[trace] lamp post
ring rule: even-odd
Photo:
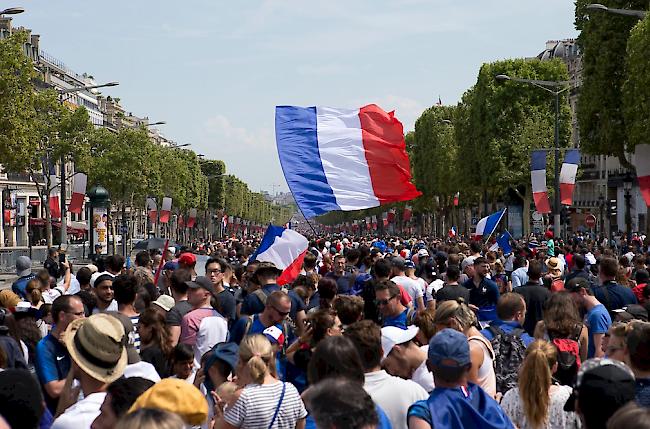
[[[595,4],[590,4],[586,6],[586,10],[591,11],[602,11],[614,14],[636,17],[636,18],[643,19],[647,15],[647,11],[637,10],[623,9],[611,8],[599,3],[593,3]]]
[[[623,182],[624,189],[625,209],[625,215],[626,233],[628,244],[631,239],[632,228],[631,205],[631,192],[633,180],[632,176],[628,170],[625,175]]]
[[[570,89],[570,81],[551,81],[528,79],[516,78],[501,74],[494,77],[498,80],[503,81],[510,81],[532,85],[544,90],[554,95],[555,99],[555,115],[554,150],[555,171],[554,204],[553,212],[554,220],[554,234],[559,237],[560,231],[560,214],[561,210],[560,189],[560,172],[559,155],[560,151],[559,140],[559,95]]]
[[[0,12],[0,16],[5,15],[14,15],[23,13],[25,10],[24,8],[18,7],[13,7],[11,8],[7,8],[1,11]]]
[[[149,127],[159,125],[165,125],[166,123],[166,121],[157,121],[157,122],[145,124],[145,127]]]
[[[604,214],[605,204],[605,198],[603,194],[601,193],[598,198],[599,202],[599,222],[600,226],[599,231],[601,235],[605,236]]]
[[[61,220],[60,245],[67,245],[67,231],[66,198],[66,173],[65,169],[66,159],[65,154],[61,154],[60,179],[60,202]],[[108,82],[108,83],[96,85],[89,85],[78,87],[58,89],[59,99],[62,105],[65,100],[63,96],[69,94],[101,88],[118,86],[119,82]]]

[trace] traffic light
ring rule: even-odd
[[[608,214],[609,216],[613,216],[617,215],[617,200],[615,199],[611,199],[610,201],[609,199],[608,210]]]

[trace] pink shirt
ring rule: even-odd
[[[202,321],[205,317],[208,317],[218,315],[217,311],[210,307],[205,307],[193,310],[184,315],[181,322],[181,333],[179,341],[181,343],[189,345],[193,347],[196,341],[196,336]]]

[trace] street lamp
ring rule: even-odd
[[[66,208],[66,191],[65,182],[66,178],[65,169],[65,155],[61,155],[60,180],[60,190],[61,198],[60,196],[61,214],[61,229],[60,233],[61,245],[67,244],[67,231]],[[96,85],[89,85],[77,87],[58,89],[57,91],[60,96],[60,101],[63,105],[64,100],[62,96],[68,94],[95,89],[106,87],[111,87],[118,86],[120,82],[108,82],[108,83]]]
[[[611,8],[606,6],[602,4],[594,3],[596,4],[590,4],[586,6],[586,10],[591,11],[602,11],[614,14],[629,16],[635,17],[641,19],[645,18],[647,11],[637,10],[623,9]]]
[[[505,81],[511,81],[519,83],[523,83],[535,86],[548,92],[555,96],[555,139],[554,143],[555,165],[555,186],[554,190],[555,201],[553,213],[554,217],[554,234],[559,237],[560,231],[560,213],[561,209],[560,190],[560,172],[559,155],[560,151],[559,140],[559,95],[564,92],[570,89],[570,81],[552,81],[517,78],[502,74],[495,76],[496,80]]]
[[[187,144],[170,144],[170,147],[173,148],[179,148],[186,147],[192,145],[189,143],[185,143]]]
[[[3,15],[13,15],[20,14],[26,11],[24,10],[26,9],[19,7],[15,7],[11,8],[7,8],[1,11],[0,12],[0,16]]]
[[[631,192],[633,180],[632,176],[628,170],[623,179],[624,194],[625,204],[625,215],[626,233],[628,244],[631,239],[632,225],[631,208]]]

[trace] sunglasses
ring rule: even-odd
[[[280,315],[284,317],[289,315],[291,313],[289,312],[285,312],[281,311],[274,306],[271,307]]]
[[[383,306],[388,304],[390,300],[394,299],[397,295],[393,295],[387,299],[381,300],[375,300],[376,305],[381,306]]]

